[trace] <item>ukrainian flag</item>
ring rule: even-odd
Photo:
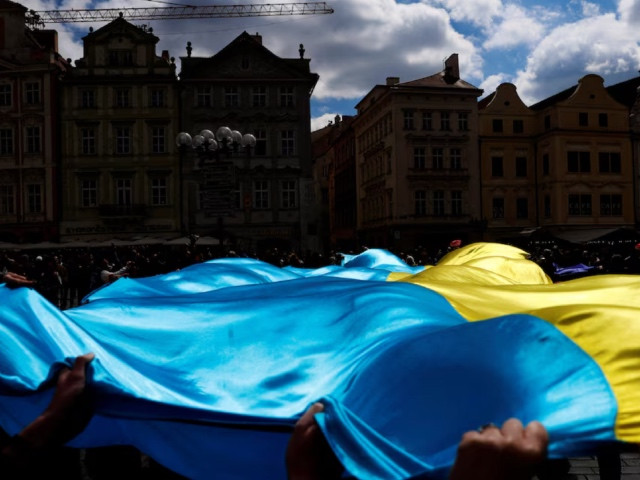
[[[334,452],[352,476],[364,479],[403,479],[418,475],[443,479],[455,458],[456,447],[463,433],[489,422],[500,423],[510,417],[541,421],[550,433],[550,456],[559,457],[590,454],[605,442],[640,442],[640,278],[635,276],[597,276],[555,284],[520,249],[498,244],[476,244],[454,250],[433,267],[409,267],[388,252],[375,249],[346,259],[343,265],[312,270],[275,267],[252,259],[222,259],[195,265],[178,272],[141,279],[122,279],[89,295],[86,305],[61,312],[32,290],[0,288],[0,426],[15,434],[47,405],[56,366],[90,350],[96,354],[89,381],[98,398],[95,417],[72,445],[86,447],[119,444],[132,444],[168,467],[190,478],[285,478],[284,453],[293,424],[311,403],[320,400],[327,406],[317,419]]]

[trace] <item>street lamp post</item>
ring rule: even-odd
[[[229,178],[224,178],[224,173],[234,167],[228,162],[222,161],[221,156],[230,157],[242,149],[246,151],[248,156],[256,143],[256,138],[251,134],[244,134],[223,125],[217,129],[215,135],[210,129],[204,129],[192,137],[187,132],[180,132],[176,138],[176,143],[180,152],[180,203],[181,223],[183,229],[184,210],[183,187],[183,170],[184,156],[190,147],[197,153],[199,164],[204,170],[203,174],[205,191],[205,196],[207,203],[206,208],[213,217],[217,214],[218,236],[221,249],[224,235],[223,215],[228,214],[228,208],[224,213],[220,206],[229,200],[229,191],[224,199],[224,186],[228,186],[225,181],[229,182]]]

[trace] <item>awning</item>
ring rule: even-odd
[[[552,233],[556,237],[577,244],[590,242],[598,240],[608,240],[627,239],[628,235],[626,234],[629,232],[634,236],[638,236],[637,231],[625,228],[593,228],[591,229],[579,229],[556,232]]]

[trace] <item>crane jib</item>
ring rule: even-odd
[[[297,3],[288,3],[257,5],[226,5],[180,6],[145,8],[83,9],[63,10],[29,11],[30,21],[34,26],[49,23],[68,23],[112,20],[119,17],[129,20],[162,20],[196,18],[214,18],[301,15],[330,14],[335,11],[324,2]]]

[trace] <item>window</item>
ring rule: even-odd
[[[461,149],[457,148],[451,148],[449,151],[450,163],[451,167],[450,168],[454,170],[458,170],[462,168],[462,162]]]
[[[229,87],[225,87],[224,91],[225,107],[239,107],[239,100],[238,87],[231,86]]]
[[[426,169],[426,147],[414,147],[414,169]]]
[[[524,132],[524,121],[521,119],[517,119],[513,120],[513,133],[516,134],[520,134]]]
[[[267,88],[262,86],[252,88],[252,103],[253,107],[265,107],[267,104]]]
[[[467,131],[469,130],[468,119],[468,113],[464,112],[459,112],[458,115],[458,130],[461,131]]]
[[[33,154],[40,153],[41,149],[41,143],[40,126],[27,126],[25,130],[26,140],[26,153]]]
[[[503,219],[504,217],[504,198],[498,197],[492,199],[492,218],[495,219]]]
[[[433,128],[433,117],[431,112],[423,112],[422,115],[422,129],[425,130],[432,130]]]
[[[155,206],[163,206],[168,204],[168,194],[167,177],[155,177],[151,179],[151,204]]]
[[[443,169],[444,167],[444,157],[443,148],[432,148],[432,168],[435,169]]]
[[[523,156],[517,156],[515,159],[515,171],[516,177],[527,177],[527,158]]]
[[[198,86],[196,89],[196,106],[201,107],[212,107],[211,96],[211,88],[207,86]]]
[[[551,119],[550,115],[545,115],[544,120],[544,129],[547,130],[551,129]]]
[[[286,157],[287,156],[291,156],[295,154],[295,132],[292,130],[286,130],[281,132],[281,155]]]
[[[449,131],[450,129],[450,116],[449,112],[441,112],[440,116],[441,124],[440,129],[443,131]]]
[[[132,205],[132,180],[129,178],[117,178],[116,181],[116,204],[122,206],[128,206]]]
[[[568,172],[573,173],[586,173],[590,172],[590,152],[586,151],[567,151],[568,168]]]
[[[28,184],[27,187],[27,213],[42,213],[42,186],[39,184]]]
[[[517,198],[516,201],[516,217],[519,219],[527,219],[528,217],[528,199],[526,198]]]
[[[15,204],[14,189],[13,185],[0,185],[0,215],[6,215],[15,213]]]
[[[158,154],[162,153],[166,153],[166,128],[162,126],[157,126],[151,128],[151,134],[152,146],[151,144],[152,153]]]
[[[116,127],[116,145],[115,154],[131,154],[131,129],[128,127]]]
[[[492,131],[495,133],[499,133],[503,132],[503,120],[501,119],[493,119],[492,124]]]
[[[599,127],[607,127],[608,125],[608,114],[606,113],[599,113],[598,116],[598,123]]]
[[[443,216],[445,212],[444,209],[444,191],[437,190],[433,192],[433,214],[437,216]]]
[[[578,115],[578,120],[579,126],[584,126],[584,127],[588,126],[588,112],[579,112]]]
[[[150,90],[150,106],[154,108],[166,107],[165,94],[165,90],[160,88],[154,88]]]
[[[600,196],[600,216],[622,216],[622,195],[616,194],[604,194]]]
[[[41,103],[40,84],[39,82],[25,82],[25,103],[28,105],[36,105]]]
[[[96,154],[96,145],[95,132],[94,128],[90,127],[85,127],[80,129],[81,143],[81,153],[84,155],[92,155]]]
[[[80,106],[83,108],[96,108],[95,94],[94,90],[87,89],[81,91],[80,96]]]
[[[600,173],[621,173],[621,156],[619,152],[599,152],[599,169]]]
[[[256,139],[256,143],[252,153],[258,156],[262,156],[266,155],[267,151],[267,138],[266,131],[262,129],[258,129],[253,132]]]
[[[542,157],[543,171],[543,175],[545,176],[549,175],[550,169],[549,154],[544,153]]]
[[[578,216],[590,216],[592,213],[592,200],[590,194],[571,194],[568,198],[569,202],[568,203],[569,215]]]
[[[297,195],[296,182],[291,180],[281,181],[281,208],[288,209],[297,207]]]
[[[427,200],[426,191],[422,190],[418,190],[414,192],[414,208],[416,216],[421,216],[426,215],[427,211]]]
[[[81,181],[80,189],[81,195],[81,207],[93,207],[97,206],[97,181],[94,179],[85,179]]]
[[[13,138],[13,130],[10,128],[0,128],[0,155],[11,155],[14,153]]]
[[[0,107],[7,107],[12,105],[12,85],[4,83],[6,84],[0,84]]]
[[[269,186],[267,181],[262,180],[260,181],[253,181],[253,204],[254,208],[259,209],[265,209],[269,208]]]
[[[462,191],[455,190],[451,192],[451,215],[458,216],[462,215]]]
[[[403,126],[404,130],[413,130],[414,128],[414,112],[411,110],[405,110],[403,113]]]
[[[126,108],[130,107],[130,89],[126,88],[120,88],[115,90],[115,106],[119,108]]]
[[[495,177],[502,177],[504,172],[503,171],[503,157],[499,156],[493,156],[492,158],[491,156],[492,166],[492,176]]]
[[[549,195],[545,195],[544,198],[544,217],[546,218],[550,218],[551,216],[551,199]]]
[[[279,92],[280,102],[280,107],[290,107],[294,106],[294,87],[281,87]]]
[[[130,50],[110,50],[108,53],[108,66],[129,66],[133,65],[133,52]]]

